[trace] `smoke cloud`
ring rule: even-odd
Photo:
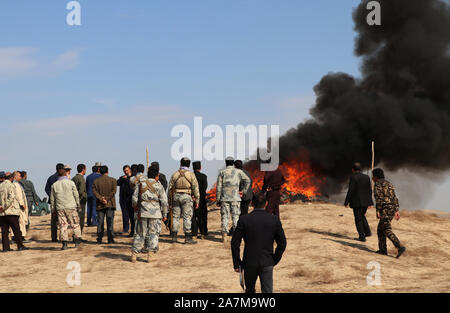
[[[280,138],[280,154],[281,162],[293,159],[308,161],[316,172],[326,177],[328,181],[321,192],[331,194],[340,191],[349,174],[349,170],[354,162],[359,161],[368,169],[371,158],[371,141],[375,140],[376,150],[375,164],[381,164],[391,172],[403,169],[437,172],[449,169],[450,163],[450,8],[448,1],[432,0],[381,0],[381,26],[369,26],[365,20],[369,11],[365,8],[369,0],[365,0],[352,12],[357,36],[355,43],[355,55],[361,58],[361,78],[356,78],[344,73],[331,73],[323,77],[315,87],[316,102],[310,111],[312,118],[292,129]]]

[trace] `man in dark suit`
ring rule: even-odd
[[[259,192],[254,194],[252,201],[254,209],[252,213],[240,217],[232,238],[231,245],[234,268],[237,273],[241,267],[244,272],[244,276],[246,289],[246,293],[255,293],[255,286],[258,276],[260,280],[262,293],[273,293],[273,267],[279,263],[286,248],[286,238],[279,217],[265,211],[266,197],[264,192]],[[243,260],[240,259],[240,247],[242,238],[244,239],[245,245],[244,249]],[[273,250],[273,246],[275,240],[278,243],[274,254]]]
[[[350,178],[349,189],[344,203],[345,207],[349,206],[353,209],[356,227],[360,238],[355,239],[364,242],[365,242],[367,237],[371,236],[371,231],[365,215],[368,208],[373,205],[372,194],[372,188],[370,178],[361,172],[361,167],[360,163],[355,163],[352,169],[352,175]]]
[[[203,239],[208,236],[207,221],[207,215],[208,215],[206,199],[206,195],[208,184],[207,180],[207,176],[201,172],[201,161],[197,161],[192,163],[193,168],[199,187],[200,197],[200,201],[198,209],[194,211],[192,222],[192,235],[197,237],[199,239]]]

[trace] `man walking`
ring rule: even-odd
[[[21,211],[18,200],[16,198],[15,186],[10,182],[11,173],[0,172],[0,225],[2,233],[2,246],[3,252],[11,251],[9,237],[9,229],[12,229],[18,249],[18,251],[29,250],[23,244],[19,223],[19,218]]]
[[[147,262],[150,262],[150,256],[152,252],[156,253],[158,250],[159,235],[161,231],[161,221],[166,220],[168,211],[168,203],[167,196],[163,187],[158,181],[158,172],[156,168],[149,167],[148,178],[141,176],[139,182],[134,189],[132,200],[132,204],[137,213],[137,225],[133,243],[131,261],[135,264],[137,254],[143,252],[147,252]]]
[[[192,163],[195,176],[197,180],[199,187],[200,199],[198,209],[193,211],[192,228],[192,234],[195,238],[196,235],[198,239],[203,239],[208,236],[207,219],[208,211],[207,209],[206,194],[208,186],[207,177],[204,173],[201,173],[201,161],[197,161]]]
[[[179,221],[182,216],[183,220],[183,225],[185,236],[185,244],[195,244],[198,242],[192,239],[192,231],[191,226],[194,207],[193,200],[195,203],[195,209],[198,209],[200,197],[198,182],[193,172],[189,171],[190,163],[191,161],[187,158],[182,158],[180,162],[180,169],[173,174],[169,183],[169,203],[172,212],[171,221],[172,225],[171,230],[172,243],[176,243],[178,234],[179,225]]]
[[[230,214],[231,212],[232,228],[230,235],[234,232],[238,222],[240,214],[240,204],[241,198],[247,191],[250,186],[250,179],[243,171],[234,167],[234,159],[228,156],[225,161],[226,165],[225,169],[221,170],[218,176],[216,187],[216,193],[217,203],[221,210],[221,222],[222,242],[225,242],[226,235],[228,234],[228,226]]]
[[[369,176],[363,174],[360,163],[355,163],[353,166],[348,190],[344,205],[346,207],[350,206],[353,210],[356,228],[359,236],[356,240],[365,242],[367,237],[371,236],[371,231],[365,215],[369,206],[373,206],[372,195],[372,188]]]
[[[123,233],[127,233],[130,231],[129,237],[133,237],[135,232],[134,211],[132,205],[132,197],[133,191],[130,184],[130,179],[132,175],[131,167],[129,165],[125,165],[123,168],[124,175],[117,180],[117,184],[120,188],[119,195],[119,201],[122,213],[123,225]],[[130,223],[131,225],[131,232],[130,229]]]
[[[252,213],[242,216],[239,221],[232,238],[231,245],[234,269],[237,272],[244,271],[244,277],[246,289],[245,293],[255,293],[255,285],[259,276],[262,293],[273,293],[273,268],[279,263],[286,248],[286,238],[279,217],[271,214],[265,211],[266,198],[264,192],[259,192],[254,195],[252,202],[254,209]],[[245,244],[242,262],[240,256],[240,247],[242,239],[244,239]],[[274,254],[273,251],[274,241],[277,245]]]
[[[92,168],[92,173],[86,177],[87,202],[87,227],[94,226],[98,226],[97,220],[97,216],[96,207],[97,209],[96,199],[93,193],[93,185],[96,179],[97,179],[101,176],[100,171],[101,163],[97,162]]]
[[[59,162],[56,166],[56,173],[50,176],[47,181],[45,188],[45,191],[48,197],[48,201],[50,204],[51,189],[52,185],[58,180],[59,176],[59,171],[63,169],[64,169],[64,164],[60,163]],[[57,235],[57,215],[55,214],[51,214],[51,238],[52,242],[58,242]]]
[[[82,234],[83,230],[85,221],[85,216],[87,200],[87,197],[86,182],[84,177],[86,173],[86,165],[80,163],[77,167],[77,175],[71,180],[74,182],[78,192],[80,205],[80,210],[78,211],[80,228]]]
[[[397,259],[406,251],[406,249],[400,242],[396,235],[392,232],[391,223],[392,219],[400,220],[399,207],[399,202],[396,196],[394,187],[390,182],[385,179],[384,170],[377,168],[372,171],[374,186],[374,192],[375,194],[377,218],[380,220],[378,226],[377,231],[379,246],[378,254],[387,255],[386,237],[389,238],[394,245],[398,250]]]
[[[78,211],[80,208],[80,204],[79,195],[75,184],[67,175],[66,169],[62,169],[59,173],[58,181],[53,184],[52,187],[50,199],[52,214],[56,214],[58,218],[58,228],[60,236],[60,241],[62,242],[62,246],[61,250],[65,250],[68,249],[69,234],[68,229],[69,227],[73,228],[75,247],[77,247],[81,242],[81,228],[80,228]]]
[[[97,243],[101,245],[104,232],[104,222],[106,216],[107,230],[108,244],[115,243],[114,238],[114,234],[113,230],[114,224],[114,215],[116,207],[115,195],[117,190],[117,182],[115,179],[108,176],[109,171],[107,166],[101,166],[100,171],[101,177],[95,180],[93,186],[93,193],[96,198],[97,208],[98,223],[97,230]]]

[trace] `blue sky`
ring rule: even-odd
[[[194,116],[202,116],[205,124],[279,124],[282,133],[308,117],[308,110],[314,102],[313,86],[328,72],[342,71],[358,76],[358,59],[353,56],[354,33],[351,15],[359,0],[338,1],[328,0],[306,1],[291,0],[279,1],[230,0],[224,1],[177,0],[169,1],[131,1],[81,0],[81,26],[67,26],[66,21],[66,0],[46,1],[4,0],[0,4],[0,99],[3,121],[0,139],[8,144],[0,156],[1,167],[7,169],[26,169],[37,186],[39,195],[43,196],[43,185],[57,162],[69,163],[73,166],[81,162],[91,166],[93,162],[100,161],[109,165],[112,176],[120,176],[123,163],[145,163],[145,147],[149,146],[152,160],[160,160],[162,171],[168,175],[177,168],[177,161],[170,158],[170,148],[175,139],[170,137],[170,129],[178,123],[192,125]],[[221,163],[212,162],[202,164],[212,183]]]

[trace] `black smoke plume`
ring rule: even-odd
[[[355,54],[362,58],[361,69],[362,78],[356,78],[344,73],[332,73],[324,76],[314,89],[317,97],[315,105],[310,110],[312,118],[292,129],[280,138],[280,162],[292,159],[308,160],[313,168],[328,179],[322,191],[326,194],[331,194],[339,191],[348,178],[349,170],[354,162],[359,161],[368,169],[371,158],[371,140],[376,141],[376,164],[380,164],[393,171],[401,168],[440,171],[450,168],[450,10],[448,1],[430,0],[379,0],[381,7],[381,26],[369,26],[366,20],[368,12],[365,0],[354,10],[353,15],[357,37],[355,43]]]

